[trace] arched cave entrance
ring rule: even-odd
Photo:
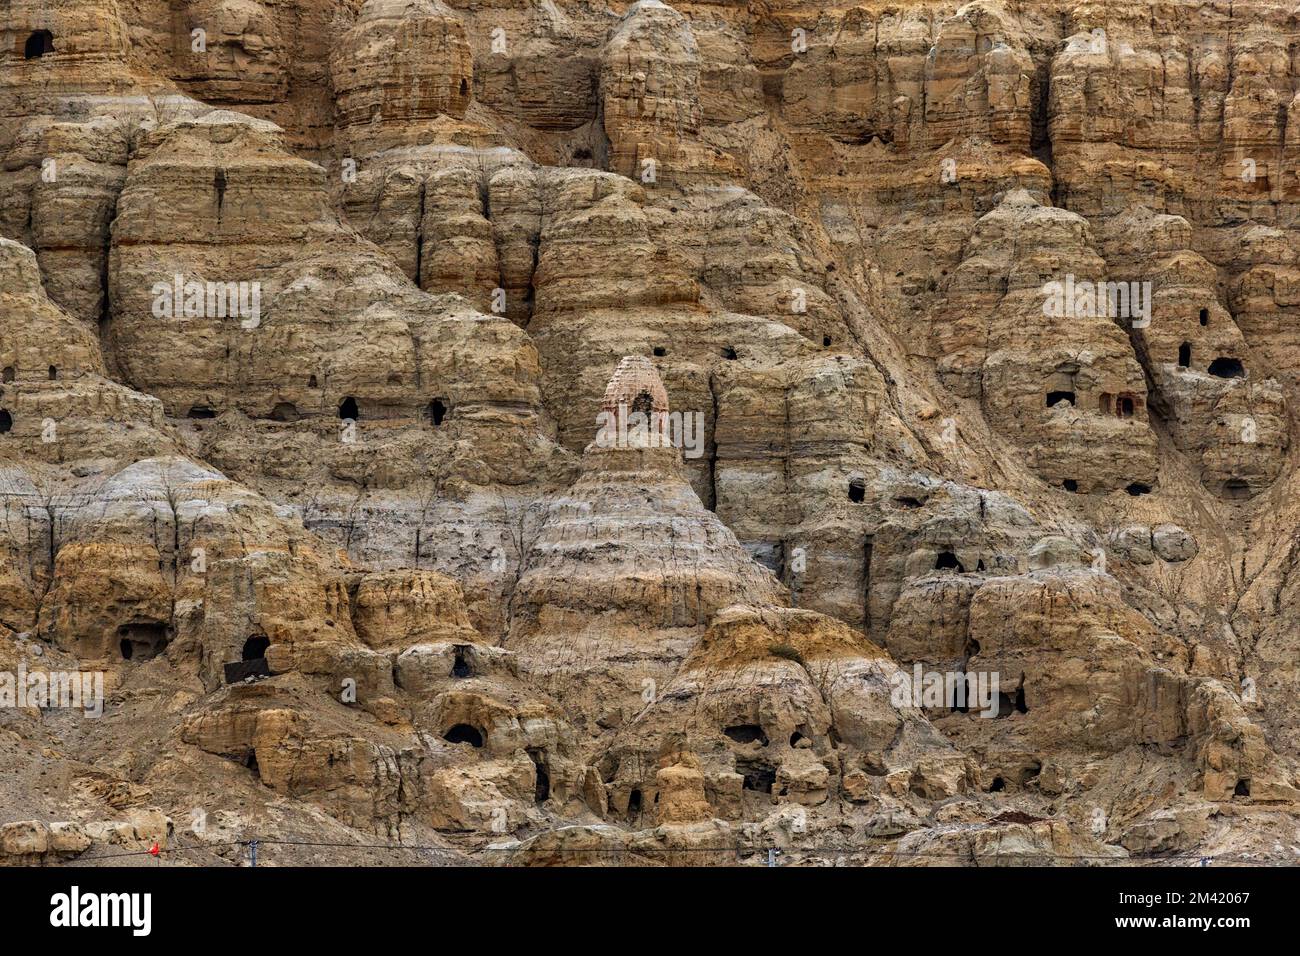
[[[49,30],[42,29],[33,32],[26,41],[24,49],[24,57],[28,60],[39,58],[54,52],[53,35]]]
[[[953,552],[945,550],[941,552],[937,555],[934,568],[935,570],[950,569],[955,570],[961,573],[965,573],[965,568]]]
[[[443,739],[454,744],[467,743],[476,748],[481,748],[483,744],[483,737],[481,732],[471,725],[462,723],[453,726],[443,734]]]
[[[155,658],[164,650],[168,642],[167,627],[159,622],[131,622],[118,628],[119,648],[123,660],[143,661]]]
[[[755,724],[742,724],[725,727],[724,734],[731,740],[738,743],[746,744],[758,741],[765,747],[769,744],[769,739],[760,726]]]

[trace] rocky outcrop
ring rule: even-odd
[[[256,836],[320,843],[332,864],[423,862],[414,846],[462,863],[759,864],[778,848],[788,862],[1044,864],[1228,852],[1277,863],[1295,856],[1300,708],[1295,707],[1295,322],[1296,16],[1279,6],[979,1],[848,8],[470,3],[465,0],[200,0],[58,5],[13,0],[0,29],[0,671],[99,674],[101,719],[73,707],[0,701],[0,862],[93,862],[114,846],[227,864]],[[267,846],[273,862],[304,862],[299,849]]]

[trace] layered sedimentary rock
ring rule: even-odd
[[[773,848],[807,863],[1070,863],[1218,852],[1277,863],[1295,856],[1300,727],[1294,659],[1296,312],[1296,16],[1266,2],[1155,7],[1126,0],[758,8],[711,4],[478,4],[462,0],[242,0],[44,5],[14,0],[0,28],[0,669],[99,673],[105,720],[66,706],[1,706],[0,862],[62,864],[159,843],[193,863],[236,862],[239,841],[273,837],[334,845],[321,855],[344,865],[442,862],[759,864]]]
[[[616,422],[586,448],[578,480],[553,499],[531,542],[511,604],[511,627],[506,646],[517,651],[529,675],[555,692],[566,686],[599,704],[600,712],[583,715],[597,727],[617,727],[631,717],[668,682],[714,614],[729,605],[776,602],[782,589],[769,574],[752,562],[723,523],[705,509],[681,472],[679,450],[671,444],[668,429],[629,426],[630,415],[667,416],[666,393],[651,365],[643,359],[638,364],[626,360],[610,382],[605,401]]]

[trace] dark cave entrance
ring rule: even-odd
[[[550,781],[549,774],[546,768],[545,755],[543,751],[536,749],[528,749],[528,754],[535,766],[535,784],[534,795],[535,803],[540,804],[545,802],[550,796]]]
[[[770,794],[776,780],[776,769],[765,762],[746,760],[736,760],[736,772],[741,774],[744,779],[742,789],[766,794]]]
[[[483,737],[481,732],[472,725],[461,723],[453,726],[443,734],[443,739],[450,743],[456,744],[461,743],[467,743],[476,748],[481,748],[483,744]]]
[[[937,570],[949,569],[964,573],[965,568],[952,551],[942,551],[937,555],[934,567]]]
[[[769,744],[769,739],[760,726],[755,724],[731,725],[723,730],[726,737],[737,743],[746,744],[758,741],[765,747]]]
[[[123,660],[143,661],[155,658],[164,650],[168,642],[167,629],[165,625],[157,622],[132,622],[118,627],[119,647]]]
[[[53,35],[51,31],[43,29],[32,33],[26,41],[24,49],[24,57],[28,60],[39,58],[54,52]]]
[[[242,649],[241,659],[246,662],[263,659],[270,644],[269,639],[260,635],[249,636],[245,642]]]
[[[358,405],[355,398],[351,396],[347,396],[340,404],[338,413],[340,419],[357,421],[359,417]]]
[[[1209,375],[1222,378],[1245,378],[1244,366],[1239,359],[1227,357],[1218,357],[1211,362],[1208,368]]]
[[[455,657],[451,674],[453,678],[463,679],[473,676],[473,671],[465,656],[466,646],[457,646],[455,649]]]
[[[448,410],[445,401],[441,398],[434,398],[430,403],[428,407],[428,418],[434,427],[440,426],[444,420]]]

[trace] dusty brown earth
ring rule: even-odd
[[[971,865],[1241,862],[1294,863],[1300,851],[1300,442],[1300,9],[1266,0],[682,3],[536,0],[0,0],[0,863],[118,863],[157,849],[164,865],[246,865],[256,839],[262,864],[765,864]],[[52,677],[86,676],[103,694],[80,703],[36,692]],[[927,692],[945,681],[982,692],[976,701]]]

